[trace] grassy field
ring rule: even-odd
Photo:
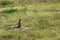
[[[22,0],[8,0],[10,1],[6,0],[2,0],[4,1],[0,0],[0,40],[60,40],[60,2],[59,4],[60,1],[58,0],[41,0],[43,1],[39,0],[41,1],[31,0],[32,1],[28,0],[24,0],[26,1]],[[16,29],[8,29],[12,27],[12,26],[16,26],[19,19],[22,19],[22,27],[29,28],[31,29],[21,30],[23,29],[14,30]]]

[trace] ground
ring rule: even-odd
[[[16,0],[18,1],[15,0],[11,1],[13,0],[8,0],[10,1],[6,0],[5,1],[3,0],[4,1],[0,0],[0,40],[60,40],[60,2],[59,4],[60,1],[57,0],[53,1],[52,0],[46,1],[35,1],[33,0],[33,2],[28,1],[26,0],[27,1],[21,0],[22,1]],[[26,28],[30,28],[29,29],[25,29],[25,30],[20,29],[14,30],[16,29],[8,29],[13,27],[12,26],[14,27],[15,26],[16,26],[19,19],[22,19],[22,27]]]

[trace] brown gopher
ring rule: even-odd
[[[22,23],[21,19],[19,19],[18,24],[16,27],[12,27],[15,28],[21,28],[21,21]]]

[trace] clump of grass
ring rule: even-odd
[[[20,33],[17,31],[11,30],[13,31],[7,31],[5,30],[3,34],[3,31],[1,35],[0,33],[0,39],[5,39],[3,40],[7,39],[5,40],[16,39],[20,39],[21,37]],[[18,33],[15,33],[16,32]]]
[[[15,12],[17,12],[17,9],[6,9],[1,12],[6,13],[7,13],[7,14]]]
[[[31,34],[31,36],[35,37],[33,38],[38,38],[39,39],[44,37],[44,33],[41,31],[37,31],[37,34],[36,32]]]
[[[14,37],[11,35],[3,35],[2,38],[9,38],[10,39]]]
[[[1,4],[4,5],[9,5],[13,3],[14,2],[8,1],[2,1]]]
[[[55,12],[54,17],[55,20],[60,19],[60,13],[56,13]]]

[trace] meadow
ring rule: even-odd
[[[59,4],[60,1],[58,0],[0,0],[0,40],[60,40],[60,2]],[[12,29],[7,29],[10,28],[13,26],[16,26],[19,19],[22,19],[22,27],[27,27],[32,29],[23,30],[19,29],[18,30]]]

